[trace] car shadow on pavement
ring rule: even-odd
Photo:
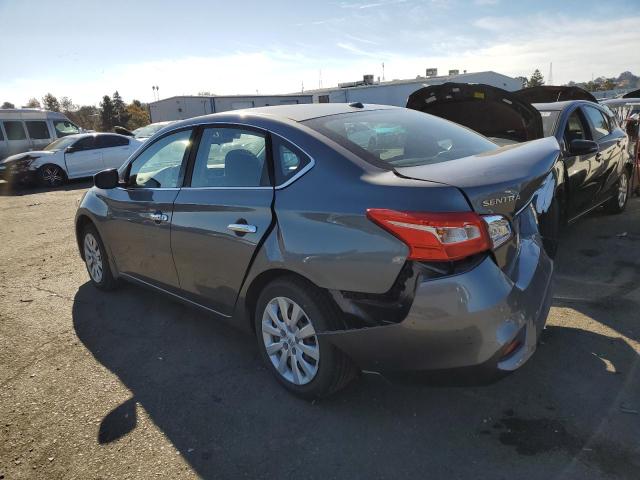
[[[86,283],[78,290],[73,303],[73,326],[84,346],[132,392],[133,397],[105,412],[95,440],[104,445],[119,441],[136,427],[136,405],[142,407],[199,476],[206,478],[275,478],[299,476],[306,478],[372,478],[405,477],[426,478],[475,477],[483,471],[487,478],[577,478],[613,475],[632,478],[640,467],[637,416],[640,382],[637,353],[622,340],[575,328],[549,327],[535,356],[520,370],[491,385],[476,387],[436,387],[426,384],[401,385],[365,375],[346,390],[324,401],[309,403],[287,394],[261,364],[254,339],[200,312],[131,284],[106,294]],[[619,434],[614,441],[607,432],[614,427]]]
[[[33,186],[18,184],[14,184],[4,181],[0,181],[0,196],[21,196],[32,195],[50,191],[71,191],[90,188],[93,184],[93,180],[86,179],[70,180],[61,187],[49,188],[37,186]]]

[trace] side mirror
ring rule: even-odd
[[[598,144],[596,142],[589,140],[575,139],[570,142],[569,151],[571,155],[584,155],[593,153],[597,153],[599,150]]]
[[[66,147],[65,152],[66,153],[72,153],[76,151],[76,149],[72,146],[68,146],[70,147]]]
[[[127,136],[134,137],[134,133],[124,127],[120,126],[114,126],[114,132],[119,134]]]
[[[103,170],[94,175],[94,184],[97,188],[104,189],[112,189],[118,186],[119,180],[118,169],[111,169]]]

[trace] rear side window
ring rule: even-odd
[[[610,134],[611,132],[609,124],[603,113],[599,110],[595,108],[591,107],[583,107],[585,113],[588,118],[591,125],[591,129],[593,136],[593,140],[597,141],[598,140]]]
[[[45,121],[26,121],[25,124],[26,124],[27,130],[31,139],[50,139],[49,129]]]
[[[72,123],[68,121],[54,120],[53,123],[58,138],[63,137],[69,135],[80,133],[80,131],[78,127]]]
[[[472,131],[456,124],[428,114],[407,109],[385,109],[383,110],[354,112],[317,118],[303,122],[308,126],[338,143],[365,160],[381,168],[390,169],[400,167],[423,165],[443,162],[494,150],[499,147],[494,143]]]
[[[273,143],[275,174],[275,185],[282,185],[294,176],[310,163],[309,157],[292,145],[273,135]]]
[[[270,186],[266,165],[266,143],[264,135],[255,131],[235,128],[213,127],[204,129],[198,149],[191,181],[191,187],[249,187]]]
[[[26,134],[23,125],[21,121],[5,121],[3,122],[8,141],[9,140],[22,140],[26,139]]]
[[[97,137],[96,148],[108,148],[120,146],[125,146],[129,144],[129,140],[123,137],[116,135],[101,135]]]

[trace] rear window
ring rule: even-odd
[[[542,118],[543,129],[543,133],[544,137],[549,137],[555,135],[555,127],[560,111],[539,111]]]
[[[385,169],[400,167],[424,165],[452,160],[493,150],[499,147],[484,137],[466,128],[434,116],[408,109],[391,109],[387,110],[365,111],[341,114],[317,118],[303,122],[308,126],[338,143],[370,163]]]

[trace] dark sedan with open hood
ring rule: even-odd
[[[511,93],[489,85],[446,83],[420,89],[409,97],[406,107],[454,121],[491,138],[502,145],[529,141],[545,137],[555,137],[561,147],[561,156],[557,165],[556,204],[558,221],[562,223],[570,222],[604,204],[609,212],[618,213],[624,210],[629,194],[634,164],[626,153],[628,139],[608,108],[599,104],[591,94],[577,87],[546,86],[529,88]],[[553,225],[547,225],[548,237],[558,230]],[[549,247],[552,251],[554,242],[548,241]]]
[[[484,366],[497,373],[518,369],[533,354],[550,307],[553,264],[542,246],[539,223],[547,216],[557,181],[558,142],[552,138],[501,148],[487,139],[452,122],[408,109],[355,103],[280,106],[216,114],[177,122],[155,135],[119,169],[101,172],[79,206],[75,222],[78,244],[93,284],[102,290],[114,287],[118,278],[134,282],[203,309],[253,333],[263,360],[279,382],[293,393],[308,398],[326,395],[345,386],[360,369],[381,372],[437,370]]]

